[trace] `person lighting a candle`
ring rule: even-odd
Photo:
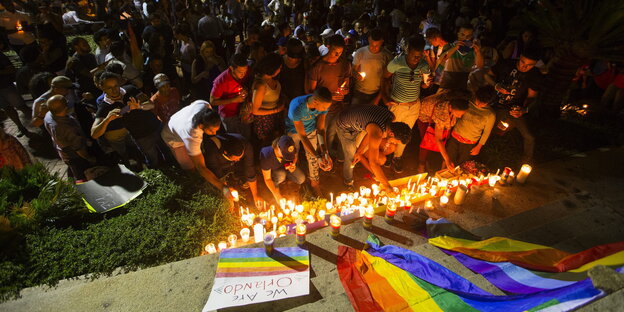
[[[297,97],[291,101],[286,119],[286,133],[294,140],[297,153],[302,143],[308,163],[310,183],[317,196],[322,196],[319,180],[319,168],[325,171],[332,170],[333,164],[326,145],[326,118],[329,108],[332,104],[332,94],[326,87],[320,87],[315,90],[313,94]]]
[[[260,209],[259,205],[265,201],[259,196],[257,188],[256,173],[254,163],[254,155],[253,148],[249,141],[239,134],[235,133],[225,133],[212,136],[202,142],[202,151],[204,158],[206,168],[210,171],[221,181],[227,186],[248,188],[251,192],[255,205]],[[214,186],[219,188],[219,185]]]
[[[272,145],[265,147],[260,150],[260,166],[266,186],[272,193],[278,204],[282,198],[280,191],[279,186],[287,178],[299,185],[305,183],[305,175],[301,169],[297,166],[297,155],[294,141],[290,136],[283,135],[273,141]]]
[[[338,136],[342,144],[345,158],[343,168],[344,185],[351,189],[353,188],[353,166],[363,159],[365,154],[368,160],[379,159],[380,145],[385,137],[390,144],[408,144],[411,138],[411,130],[409,126],[404,123],[398,122],[394,122],[395,116],[385,107],[369,105],[362,106],[353,106],[341,113],[338,118],[337,123],[337,128]],[[376,179],[380,181],[382,188],[391,196],[395,195],[393,189],[378,162],[369,162],[370,168]]]
[[[355,82],[355,86],[352,97],[351,105],[378,105],[381,98],[381,90],[383,75],[386,67],[392,58],[391,53],[383,47],[384,40],[383,33],[380,29],[374,29],[369,32],[368,39],[368,45],[361,48],[354,52],[353,65]]]

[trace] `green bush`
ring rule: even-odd
[[[94,215],[98,217],[76,216],[78,220],[87,221],[77,226],[59,226],[45,221],[25,232],[9,252],[0,257],[0,291],[4,300],[21,289],[41,284],[55,285],[59,280],[84,275],[94,278],[104,274],[110,274],[117,268],[133,270],[198,256],[206,242],[220,240],[235,232],[238,221],[229,212],[225,202],[205,188],[200,179],[173,174],[169,176],[154,170],[146,170],[139,175],[149,184],[143,194],[113,214]],[[65,199],[66,207],[62,211],[83,209],[81,202]],[[43,184],[42,194],[48,184],[41,178],[37,183]],[[43,211],[44,202],[31,205]],[[53,207],[58,201],[52,203],[48,202]],[[55,179],[59,183],[66,183]]]

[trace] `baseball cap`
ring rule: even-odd
[[[290,136],[284,135],[279,138],[278,143],[278,147],[280,150],[282,154],[284,160],[289,161],[294,161],[296,152],[295,145],[293,140]]]
[[[320,35],[322,37],[328,37],[334,35],[334,31],[330,28],[328,28],[324,30]]]
[[[155,75],[153,79],[154,86],[157,88],[159,88],[167,84],[170,84],[170,81],[168,76],[162,73],[158,73],[160,74]]]
[[[51,83],[51,87],[56,88],[65,88],[70,89],[75,87],[72,80],[69,78],[65,76],[57,76],[52,79]]]

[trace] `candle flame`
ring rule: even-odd
[[[23,27],[20,21],[17,21],[15,26],[17,31],[19,31],[17,32],[23,31]]]

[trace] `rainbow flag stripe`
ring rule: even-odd
[[[440,248],[461,253],[476,259],[492,262],[508,262],[527,269],[548,272],[562,272],[582,270],[587,270],[591,267],[586,265],[624,251],[624,242],[620,242],[596,246],[578,253],[572,254],[550,247],[518,241],[501,237],[495,237],[480,241],[444,236],[429,238],[429,243]],[[615,265],[623,258],[619,257],[609,258]]]
[[[564,272],[546,272],[527,269],[508,261],[496,262],[477,259],[457,251],[441,249],[446,253],[452,256],[469,269],[481,275],[498,288],[509,293],[518,294],[529,294],[568,286],[587,278],[587,271],[597,265],[604,265],[616,269],[624,265],[624,251],[615,252],[600,259],[598,255],[585,258],[585,261],[596,258],[596,260],[590,261],[575,269]],[[455,238],[455,242],[465,242],[474,241],[473,247],[482,247],[481,250],[494,251],[519,251],[524,252],[534,250],[536,254],[545,251],[552,253],[556,252],[565,257],[570,257],[569,254],[544,246],[511,240],[498,238],[494,240],[476,242],[480,239],[445,219],[434,220],[427,220],[427,234],[431,237],[445,236]]]
[[[519,311],[564,311],[576,308],[604,295],[600,290],[594,288],[589,279],[576,282],[558,288],[545,290],[539,293],[504,296],[497,296],[489,294],[463,278],[433,261],[408,250],[395,246],[380,246],[369,239],[367,251],[361,251],[345,246],[340,246],[337,266],[341,281],[353,306],[356,311],[504,311],[508,312]]]
[[[238,277],[261,276],[267,276],[285,274],[306,271],[309,266],[309,257],[307,251],[297,247],[276,248],[272,256],[266,255],[264,248],[244,248],[226,249],[221,252],[219,262],[217,268],[216,277]]]

